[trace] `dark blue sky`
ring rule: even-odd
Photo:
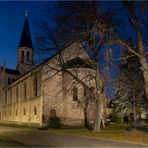
[[[55,3],[47,1],[43,2],[36,1],[38,2],[22,1],[14,2],[0,2],[0,64],[3,64],[5,60],[7,67],[11,68],[15,68],[16,67],[17,57],[17,50],[19,43],[21,35],[25,17],[25,10],[29,11],[28,12],[28,16],[30,28],[31,33],[33,41],[33,44],[35,44],[35,33],[38,29],[38,27],[37,23],[41,22],[39,21],[46,17],[47,13],[46,12],[46,5],[51,5],[51,6]]]

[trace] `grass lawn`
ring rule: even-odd
[[[131,142],[143,144],[148,144],[148,133],[136,130],[137,129],[126,130],[128,129],[128,125],[125,125],[115,124],[113,125],[107,125],[105,129],[102,129],[100,133],[93,132],[89,130],[84,128],[78,129],[49,129],[49,133],[62,133],[78,135],[93,137],[98,138],[112,139],[116,140],[120,140],[125,142]]]

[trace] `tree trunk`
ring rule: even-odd
[[[141,29],[137,27],[138,42],[140,57],[141,68],[142,70],[144,79],[145,89],[146,98],[148,99],[148,65],[145,53],[144,46],[143,45],[142,34],[140,30]]]
[[[94,127],[93,131],[96,132],[100,132],[101,122],[101,104],[99,100],[100,98],[96,100],[96,104],[94,105],[96,105],[95,114],[95,120]]]
[[[96,132],[100,132],[101,126],[101,114],[102,100],[102,96],[103,96],[102,94],[101,85],[103,81],[101,76],[101,72],[100,74],[98,64],[96,61],[96,76],[95,75],[96,83],[96,94],[95,92],[96,96],[95,94],[96,98],[96,101],[95,108],[96,106],[95,111],[95,120],[94,127],[93,131]],[[95,58],[97,59],[99,58]],[[99,60],[95,60],[97,61]]]
[[[87,112],[87,108],[88,104],[86,104],[86,106],[84,108],[84,127],[87,128],[88,128],[88,123]]]
[[[105,128],[105,123],[103,113],[101,116],[102,127]]]
[[[87,128],[88,127],[87,116],[87,112],[85,107],[84,110],[84,127]]]
[[[142,34],[139,26],[138,21],[139,20],[135,19],[135,28],[137,29],[135,29],[137,33],[138,42],[138,46],[140,57],[139,58],[141,65],[141,69],[143,73],[145,88],[145,92],[147,100],[148,98],[148,65],[145,52],[143,42]]]
[[[137,121],[137,117],[136,108],[134,104],[134,126],[136,129]]]
[[[133,110],[134,122],[134,126],[136,129],[137,122],[137,118],[136,105],[136,100],[134,90],[133,91],[133,102],[134,100],[133,105]]]
[[[146,56],[142,56],[144,57],[140,58],[140,62],[142,67],[141,67],[143,74],[144,79],[145,89],[146,98],[148,99],[148,65],[147,61]]]
[[[145,52],[143,42],[142,34],[138,23],[137,23],[136,27],[138,39],[138,44],[140,56],[141,69],[142,69],[144,79],[145,89],[146,98],[148,99],[148,65]]]

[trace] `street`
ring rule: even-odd
[[[96,139],[85,137],[73,135],[63,134],[52,134],[47,132],[49,131],[42,131],[34,129],[22,128],[12,127],[4,126],[0,126],[0,147],[43,147],[142,147],[144,145],[128,143],[114,141],[110,140],[106,140]],[[148,147],[148,146],[144,146],[147,147]]]

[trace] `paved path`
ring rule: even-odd
[[[0,146],[2,147],[6,146],[11,147],[9,146],[15,147],[19,146],[30,147],[142,147],[142,145],[127,143],[114,141],[108,140],[101,140],[85,137],[73,135],[63,134],[51,134],[47,132],[43,131],[36,130],[30,129],[25,129],[8,127],[0,126]]]

